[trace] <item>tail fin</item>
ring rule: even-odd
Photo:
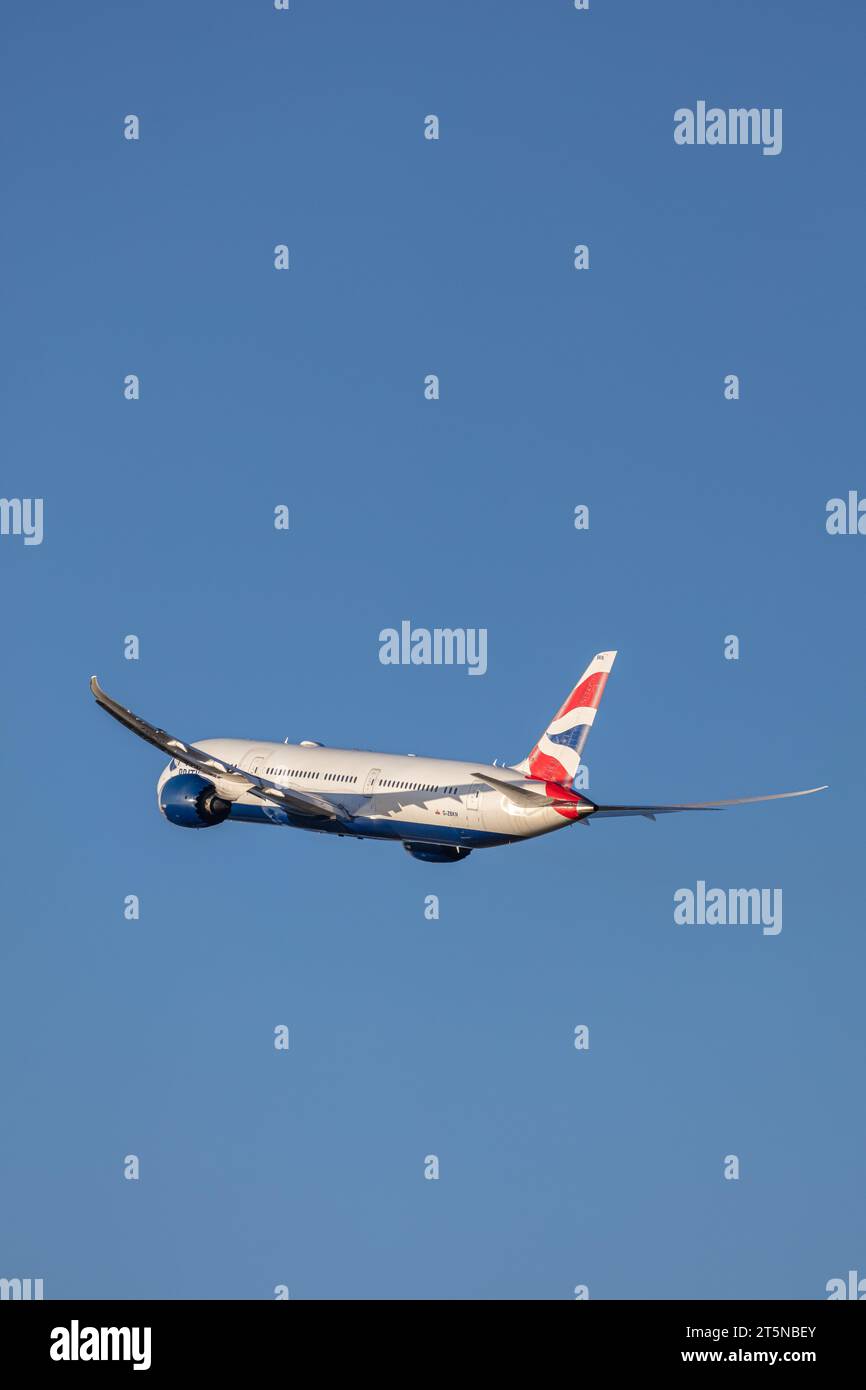
[[[595,656],[528,756],[516,767],[533,777],[559,784],[572,785],[576,779],[582,752],[591,728],[610,672],[616,656],[615,650]]]

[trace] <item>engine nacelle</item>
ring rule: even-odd
[[[459,846],[428,844],[421,842],[403,842],[404,849],[411,855],[417,859],[429,863],[453,863],[466,859],[472,851]]]
[[[220,824],[230,815],[231,803],[217,795],[215,785],[200,775],[189,773],[182,773],[169,778],[163,785],[159,794],[159,807],[170,823],[186,828],[206,828]]]

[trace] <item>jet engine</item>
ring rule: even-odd
[[[231,803],[217,795],[215,785],[200,775],[185,772],[169,778],[163,785],[159,794],[159,808],[171,823],[186,828],[206,828],[220,824],[230,815]]]

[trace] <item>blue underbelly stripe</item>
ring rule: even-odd
[[[303,816],[294,816],[277,808],[233,803],[229,819],[254,823],[268,823],[349,836],[416,841],[430,844],[459,845],[475,848],[510,843],[515,837],[488,832],[479,829],[442,826],[381,818],[356,817],[346,821],[335,821]]]

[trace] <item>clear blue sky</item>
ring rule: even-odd
[[[291,3],[50,3],[4,11],[3,495],[45,498],[44,544],[0,538],[4,593],[4,922],[0,939],[2,1086],[0,1276],[44,1277],[46,1296],[267,1298],[283,1282],[295,1297],[567,1298],[579,1282],[595,1297],[812,1297],[866,1259],[864,1203],[863,538],[826,535],[826,499],[866,485],[862,443],[863,7],[852,2],[602,3],[577,14],[567,0]],[[397,847],[236,825],[193,835],[158,816],[154,786],[164,760],[94,709],[87,678],[178,735],[294,739],[490,760],[521,758],[593,652],[621,651],[586,753],[596,800],[699,800],[831,783],[823,797],[704,816],[601,823],[444,867],[416,863]],[[672,112],[697,102],[784,108],[784,152],[676,147]],[[377,636],[401,621],[489,629],[489,673],[380,665]],[[784,930],[675,926],[673,892],[696,884],[783,887]],[[273,245],[290,245],[291,271],[273,270]],[[590,245],[590,272],[572,269],[574,244]],[[123,401],[122,380],[140,374],[141,401]],[[126,114],[142,119],[138,144],[121,138]],[[278,1023],[292,1029],[287,1056],[271,1046]],[[292,509],[288,534],[271,526],[277,503]],[[429,372],[441,375],[441,400],[422,399]],[[127,1153],[141,1159],[139,1183],[121,1177]],[[722,399],[729,372],[741,376],[741,400]],[[740,661],[722,659],[727,633],[740,636]],[[590,531],[572,527],[576,504],[590,505]],[[140,637],[141,660],[123,660],[125,635]],[[422,139],[428,113],[441,119],[439,143]],[[141,896],[140,922],[122,916],[129,893]],[[591,1027],[588,1053],[571,1044],[578,1023]],[[728,1153],[741,1161],[739,1182],[721,1178]],[[428,893],[441,895],[440,921],[423,916]],[[429,1153],[442,1164],[438,1183],[422,1178]]]

